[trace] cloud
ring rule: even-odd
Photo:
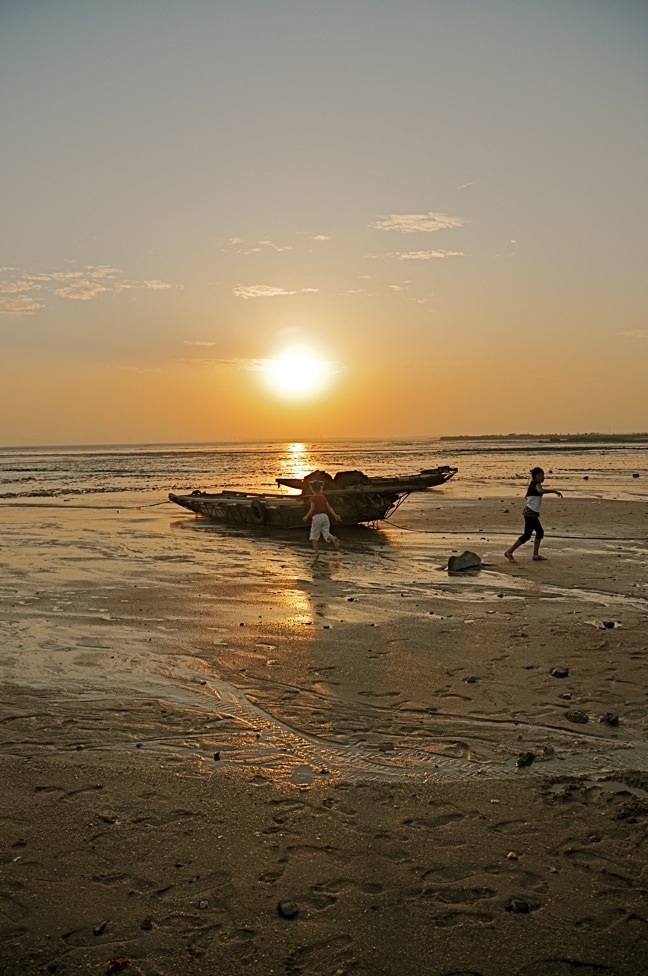
[[[637,338],[648,339],[648,329],[637,329],[635,330],[629,330],[620,332],[615,335],[623,337]]]
[[[118,292],[130,290],[167,290],[175,287],[168,283],[162,281],[150,279],[142,281],[131,281],[127,280],[115,282],[112,290]],[[109,288],[104,290],[110,290]]]
[[[264,239],[259,242],[259,247],[267,247],[279,252],[288,250],[292,250],[292,246],[288,245],[279,245],[268,239]]]
[[[201,347],[212,347],[218,344],[214,341],[194,340],[185,340],[184,343],[185,345]]]
[[[414,260],[425,261],[435,259],[442,259],[448,257],[455,257],[464,256],[464,252],[458,251],[441,250],[424,250],[405,252],[391,252],[388,256],[397,258],[399,260]]]
[[[123,273],[121,270],[109,265],[101,265],[99,266],[89,266],[88,270],[92,278],[98,279],[111,278]]]
[[[163,281],[152,279],[145,279],[138,287],[147,289],[148,290],[167,290],[175,287],[171,284]]]
[[[110,265],[89,265],[83,270],[54,270],[38,273],[22,273],[17,269],[6,266],[0,269],[2,273],[22,274],[19,280],[0,280],[0,295],[17,296],[36,290],[43,291],[40,302],[12,302],[4,301],[0,310],[3,314],[29,314],[45,306],[45,302],[53,293],[56,297],[79,301],[89,301],[107,292],[118,294],[123,291],[135,289],[156,291],[167,290],[178,286],[156,279],[145,279],[141,282],[118,278],[123,274],[121,270]]]
[[[313,240],[320,242],[326,242],[331,240],[332,239],[330,235],[318,234],[312,237]]]
[[[268,368],[269,360],[236,358],[229,359],[215,358],[187,358],[182,360],[183,364],[200,368],[207,368],[220,371],[231,370],[263,370]],[[204,345],[210,345],[208,342]]]
[[[244,286],[240,285],[233,289],[234,294],[238,297],[246,300],[252,298],[270,298],[287,296],[297,294],[297,290],[287,290],[281,287],[266,285],[256,285]]]
[[[32,314],[36,311],[44,306],[29,296],[25,295],[19,295],[10,297],[0,297],[0,315],[15,316],[19,316]]]
[[[62,281],[83,278],[83,272],[69,271],[56,271],[54,272],[31,274],[23,274],[23,279],[30,281]]]
[[[99,294],[110,290],[97,282],[86,280],[81,280],[72,285],[55,290],[54,294],[60,297],[74,300],[85,301],[92,300]]]
[[[40,290],[41,285],[37,283],[33,283],[26,281],[18,281],[14,282],[0,282],[0,294],[16,294],[36,290]]]
[[[401,285],[397,284],[388,285],[390,289],[396,292],[400,292],[409,290],[411,286],[411,282],[407,282]]]
[[[465,219],[460,217],[454,217],[444,214],[432,212],[425,214],[395,214],[379,217],[371,226],[377,230],[392,230],[404,233],[428,233],[448,229],[453,229],[461,227],[466,223]]]
[[[276,243],[269,238],[265,238],[252,245],[245,245],[243,238],[234,237],[228,239],[224,248],[225,251],[231,250],[240,255],[259,254],[265,248],[280,252],[292,250],[292,245],[281,245]]]

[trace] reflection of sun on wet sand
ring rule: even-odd
[[[550,976],[639,973],[648,967],[644,844],[648,816],[648,759],[645,712],[648,527],[643,504],[571,499],[546,517],[548,563],[506,562],[500,553],[518,530],[517,499],[440,499],[430,492],[399,511],[399,529],[340,531],[344,549],[312,566],[306,536],[243,533],[158,510],[120,513],[43,506],[3,509],[1,809],[5,852],[0,879],[0,970],[5,974],[103,972],[112,959],[129,960],[144,973],[385,973]],[[468,548],[480,553],[486,566],[477,574],[448,576],[447,556]]]

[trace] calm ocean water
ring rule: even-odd
[[[458,474],[443,490],[455,495],[487,495],[520,492],[532,466],[539,464],[547,470],[547,483],[590,497],[644,500],[648,498],[648,441],[563,441],[539,437],[527,440],[512,438],[461,440],[430,439],[369,441],[363,440],[308,443],[282,443],[234,444],[0,448],[0,499],[62,498],[146,492],[155,501],[165,499],[167,491],[238,489],[277,492],[276,476],[302,476],[317,467],[331,472],[357,468],[370,475],[406,474],[446,464],[458,467]]]

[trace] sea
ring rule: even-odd
[[[236,490],[291,493],[290,489],[278,487],[275,478],[300,477],[316,469],[330,472],[359,469],[370,476],[411,474],[441,465],[457,467],[457,474],[444,490],[451,495],[473,497],[519,492],[529,478],[529,470],[538,464],[546,469],[546,483],[584,497],[633,500],[648,498],[648,436],[606,436],[515,435],[498,437],[353,440],[283,443],[242,443],[12,447],[0,448],[0,502],[47,498],[72,500],[73,496],[105,497],[106,505],[111,496],[146,494],[152,501],[165,500],[168,492]]]

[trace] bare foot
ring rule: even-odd
[[[512,553],[508,551],[507,550],[504,554],[507,559],[511,562],[515,562],[515,560]]]
[[[539,555],[534,555],[532,560],[539,561],[546,561],[547,557]]]

